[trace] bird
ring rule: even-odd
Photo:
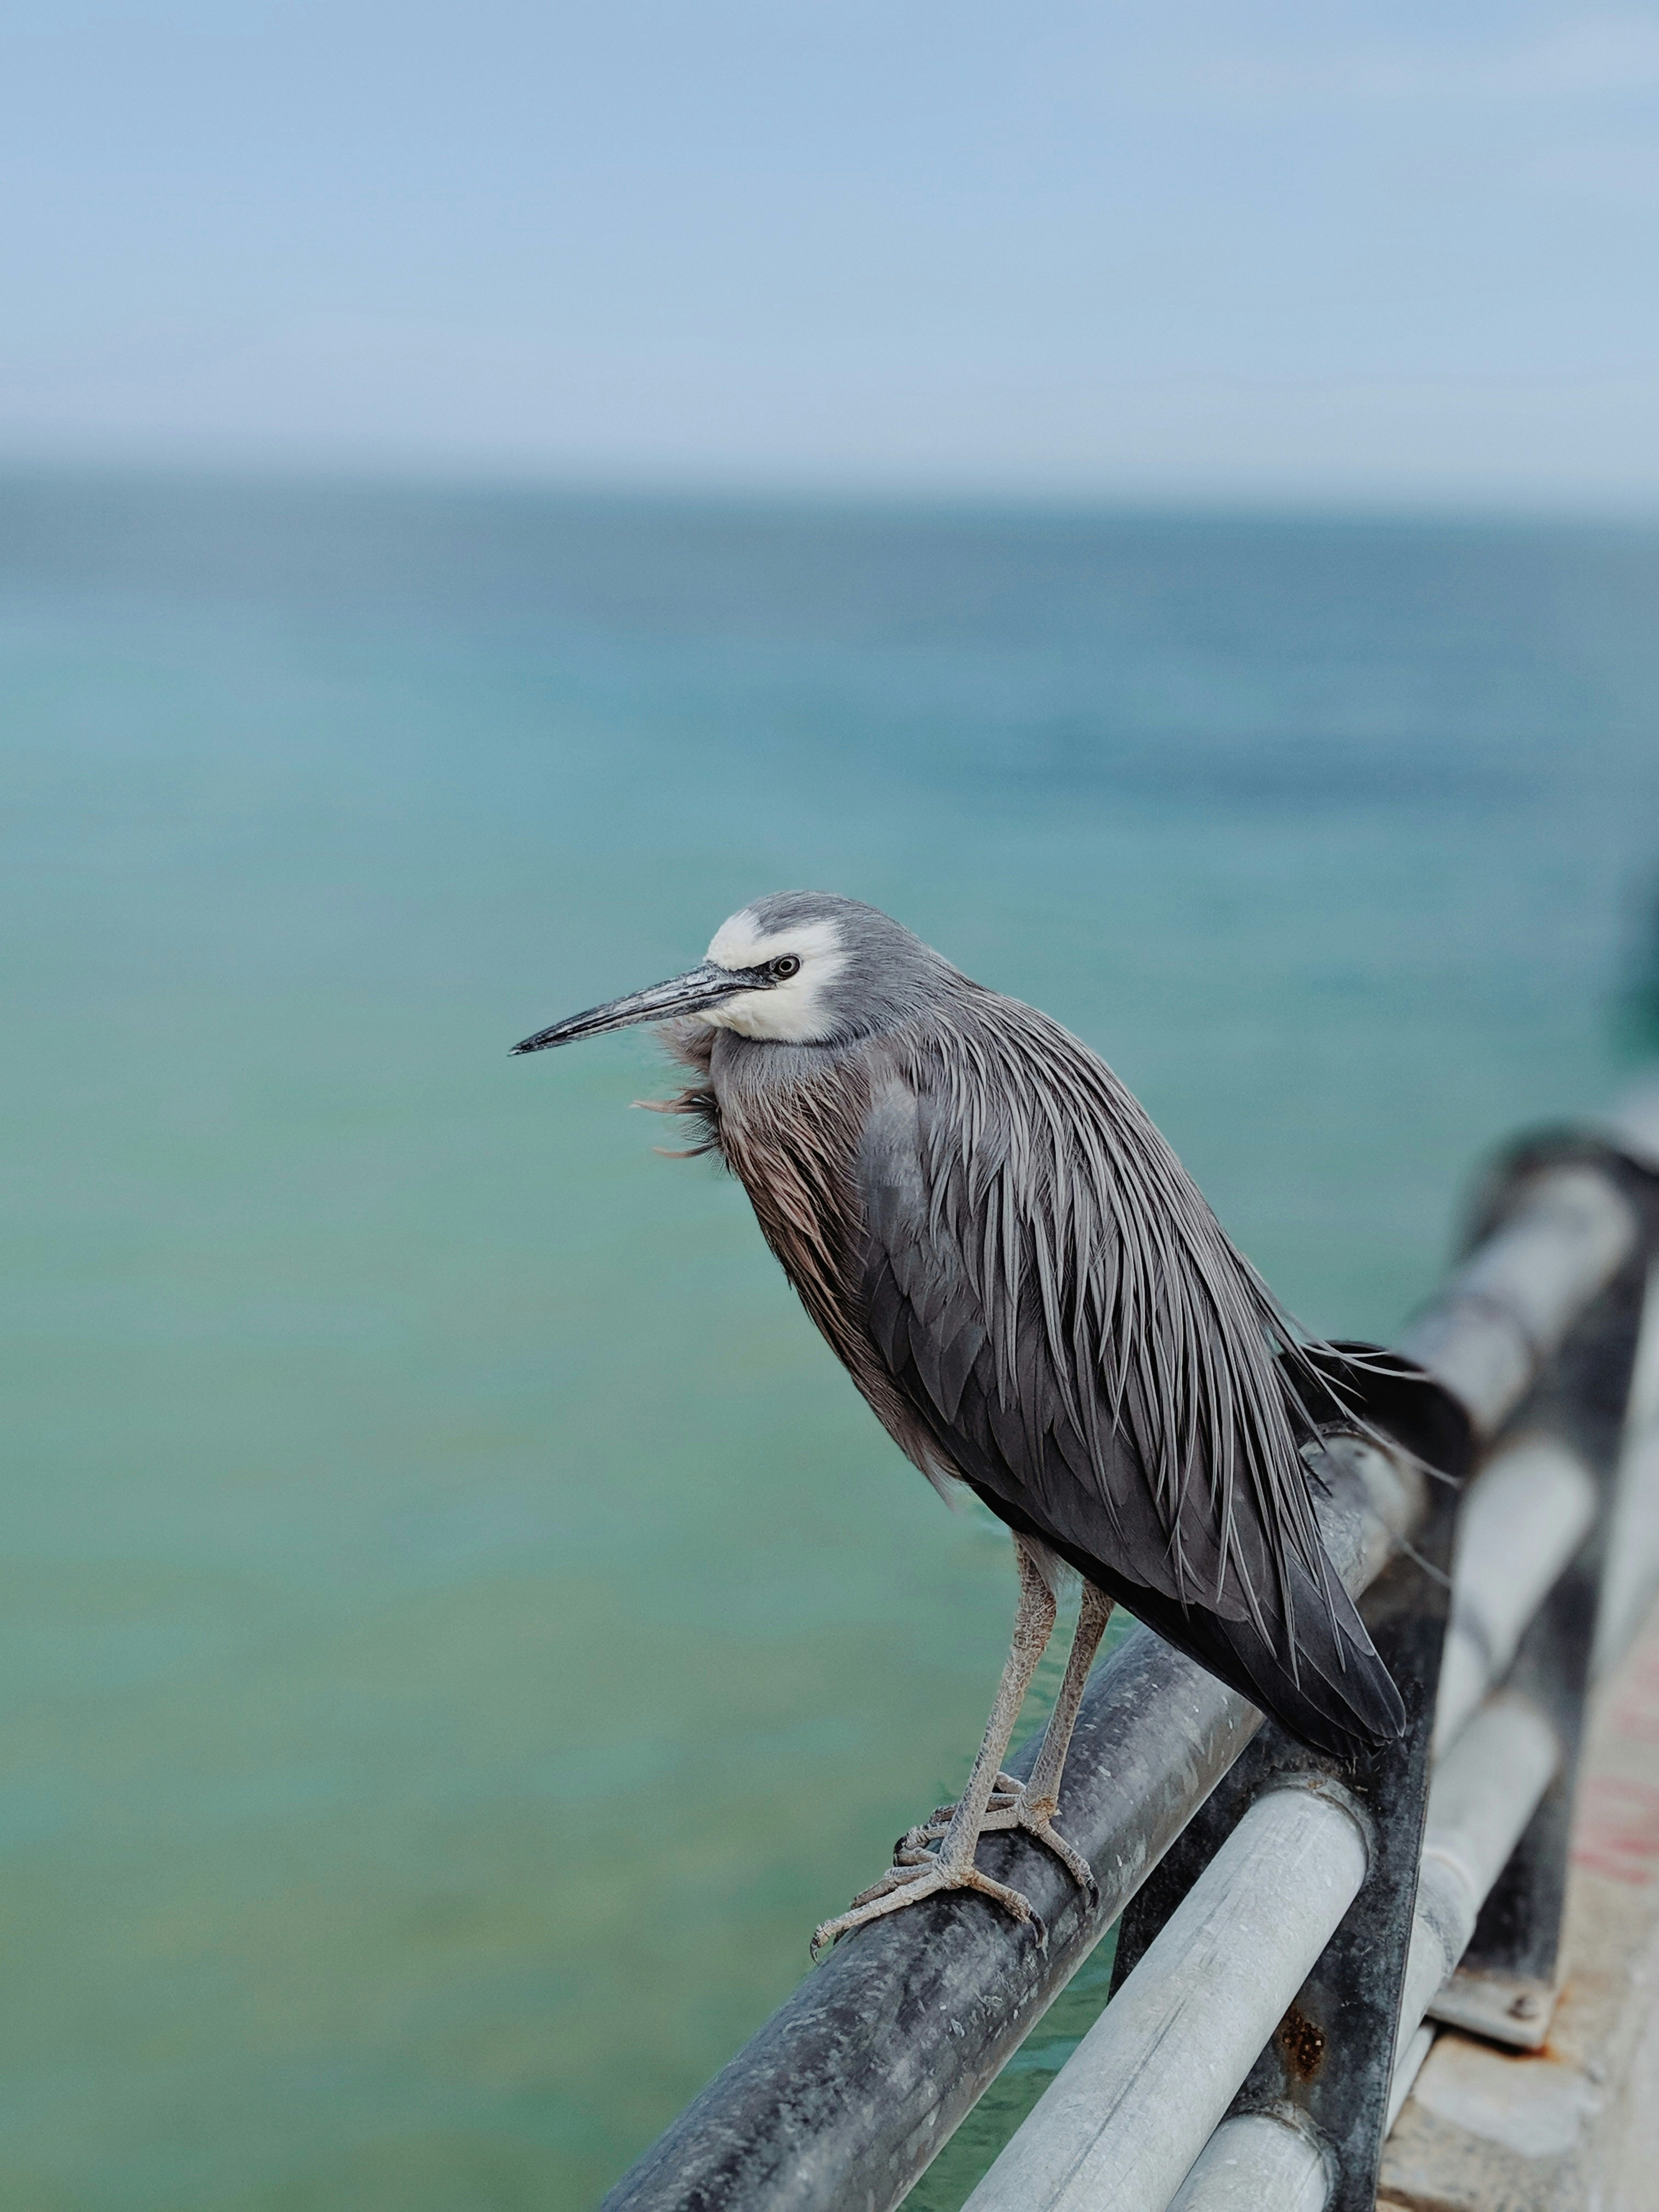
[[[1018,1584],[1014,1632],[987,1729],[960,1797],[908,1832],[884,1875],[814,1933],[813,1956],[854,1929],[936,1893],[975,1892],[1047,1940],[1029,1899],[976,1866],[980,1836],[1018,1828],[1047,1848],[1094,1900],[1093,1871],[1055,1826],[1066,1753],[1086,1680],[1115,1606],[1144,1622],[1318,1752],[1352,1760],[1403,1732],[1403,1703],[1320,1539],[1306,1448],[1348,1420],[1330,1347],[1308,1341],[1235,1245],[1139,1103],[1099,1056],[1044,1012],[971,980],[903,925],[872,906],[831,893],[788,890],[757,898],[720,925],[702,962],[678,976],[554,1023],[511,1048],[522,1056],[637,1024],[659,1024],[684,1085],[660,1109],[690,1117],[695,1153],[714,1153],[746,1190],[764,1238],[819,1330],[899,1450],[949,1498],[965,1486],[1012,1532]],[[1007,1748],[1072,1576],[1082,1583],[1074,1638],[1034,1767],[1024,1782],[1004,1771]]]

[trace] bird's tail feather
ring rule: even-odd
[[[1246,1676],[1244,1692],[1310,1747],[1341,1758],[1355,1755],[1400,1737],[1406,1725],[1405,1708],[1398,1688],[1377,1653],[1346,1589],[1334,1572],[1327,1571],[1327,1590],[1318,1590],[1298,1561],[1291,1564],[1290,1595],[1296,1619],[1290,1643],[1296,1655],[1293,1667],[1249,1620],[1212,1621]]]
[[[1373,1645],[1352,1600],[1333,1571],[1328,1571],[1328,1597],[1297,1563],[1292,1566],[1290,1595],[1295,1614],[1293,1638],[1277,1640],[1297,1653],[1294,1668],[1255,1621],[1185,1608],[1157,1593],[1131,1589],[1120,1579],[1115,1592],[1128,1610],[1256,1704],[1310,1747],[1337,1758],[1352,1759],[1400,1737],[1406,1726],[1405,1709],[1399,1690]]]

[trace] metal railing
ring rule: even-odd
[[[1568,1824],[1587,1681],[1635,1631],[1659,1566],[1659,1297],[1643,1304],[1659,1241],[1659,1092],[1600,1133],[1540,1139],[1512,1152],[1487,1187],[1474,1250],[1399,1346],[1424,1380],[1378,1384],[1370,1419],[1401,1449],[1340,1439],[1322,1455],[1320,1517],[1328,1547],[1405,1695],[1413,1724],[1401,1746],[1348,1767],[1304,1753],[1241,1698],[1140,1627],[1092,1675],[1066,1769],[1060,1825],[1093,1867],[1101,1896],[1092,1910],[1052,1857],[1018,1833],[986,1838],[980,1863],[1025,1891],[1050,1931],[1044,1950],[999,1917],[950,1897],[929,1900],[846,1938],[606,2197],[609,2212],[884,2212],[896,2206],[1100,1939],[1121,1920],[1113,1999],[970,2198],[971,2212],[1219,2212],[1219,2208],[1370,2206],[1382,2140],[1428,2047],[1425,2011],[1525,2046],[1542,2039],[1553,2000]],[[1463,1493],[1422,1469],[1486,1455]]]

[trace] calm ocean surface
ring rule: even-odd
[[[725,914],[764,889],[826,885],[888,907],[981,979],[1042,1004],[1099,1048],[1145,1099],[1245,1247],[1310,1327],[1385,1336],[1433,1282],[1475,1157],[1515,1125],[1595,1106],[1628,1075],[1639,1040],[1618,1006],[1659,869],[1659,536],[1626,529],[800,509],[438,491],[35,479],[0,484],[4,1369],[0,2202],[11,2212],[554,2212],[587,2206],[803,1973],[811,1927],[880,1869],[894,1835],[963,1777],[1002,1656],[1013,1593],[1005,1538],[981,1516],[948,1514],[881,1435],[785,1290],[734,1186],[652,1152],[664,1125],[624,1109],[663,1079],[638,1033],[523,1063],[507,1046],[561,1014],[690,964]],[[945,2212],[1100,2000],[1099,1972],[1078,1985],[912,2202]]]

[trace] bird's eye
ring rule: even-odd
[[[769,972],[775,980],[784,981],[793,977],[799,971],[801,962],[798,957],[791,955],[778,957],[769,963]]]

